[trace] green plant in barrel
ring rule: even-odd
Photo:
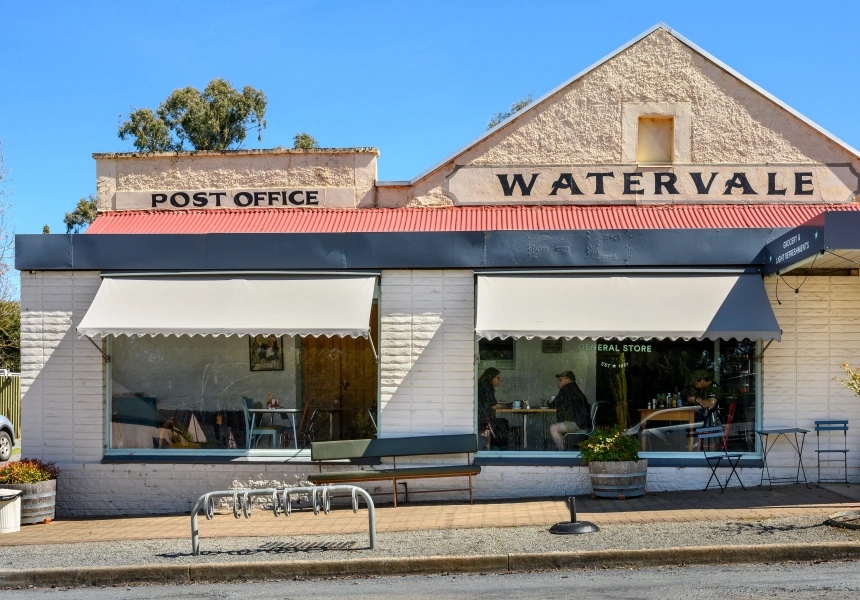
[[[21,524],[49,523],[55,517],[56,491],[57,478],[61,471],[54,463],[46,462],[36,459],[23,458],[19,461],[7,463],[0,466],[0,487],[12,489],[21,491]]]
[[[639,461],[639,441],[635,436],[627,435],[623,427],[619,426],[608,428],[597,428],[590,437],[580,443],[580,455],[583,463],[589,463],[593,461],[607,462],[634,461]]]
[[[55,479],[59,476],[60,470],[54,463],[47,462],[43,462],[37,459],[25,459],[15,462],[6,463],[0,467],[0,485],[17,484],[32,484]]]

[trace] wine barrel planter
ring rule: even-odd
[[[21,498],[21,524],[34,524],[48,522],[55,518],[56,491],[57,479],[53,479],[33,484],[1,484],[5,488],[21,490],[23,494]]]
[[[646,493],[647,459],[641,459],[637,461],[602,462],[598,461],[589,462],[589,472],[594,496],[604,498],[625,498],[642,496]]]

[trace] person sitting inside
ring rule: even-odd
[[[478,383],[478,425],[480,450],[489,450],[493,447],[502,448],[507,448],[509,433],[509,425],[507,420],[495,417],[495,409],[502,407],[495,399],[495,388],[500,384],[500,370],[491,367],[486,369],[480,377]]]
[[[548,404],[556,409],[556,423],[550,426],[549,430],[558,450],[564,451],[564,434],[588,429],[590,425],[590,407],[585,395],[576,383],[576,378],[574,372],[568,370],[556,375],[558,383],[559,391],[554,400]]]

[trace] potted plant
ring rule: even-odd
[[[0,466],[0,487],[22,491],[21,504],[21,524],[46,523],[50,522],[55,517],[56,483],[60,470],[52,463],[46,463],[36,459],[30,459],[24,458],[17,462],[11,462]]]
[[[635,437],[626,434],[622,428],[617,426],[610,428],[597,428],[588,439],[580,443],[580,455],[583,462],[588,464],[592,487],[592,497],[620,498],[643,496],[646,492],[647,459],[639,459],[639,440]]]

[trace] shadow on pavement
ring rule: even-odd
[[[200,556],[242,556],[265,555],[276,555],[325,552],[330,551],[361,550],[366,548],[356,548],[356,541],[339,541],[337,542],[324,542],[314,543],[308,542],[294,543],[269,542],[257,548],[247,549],[209,551],[201,550]],[[193,556],[191,553],[163,553],[156,556],[163,558],[176,558]]]

